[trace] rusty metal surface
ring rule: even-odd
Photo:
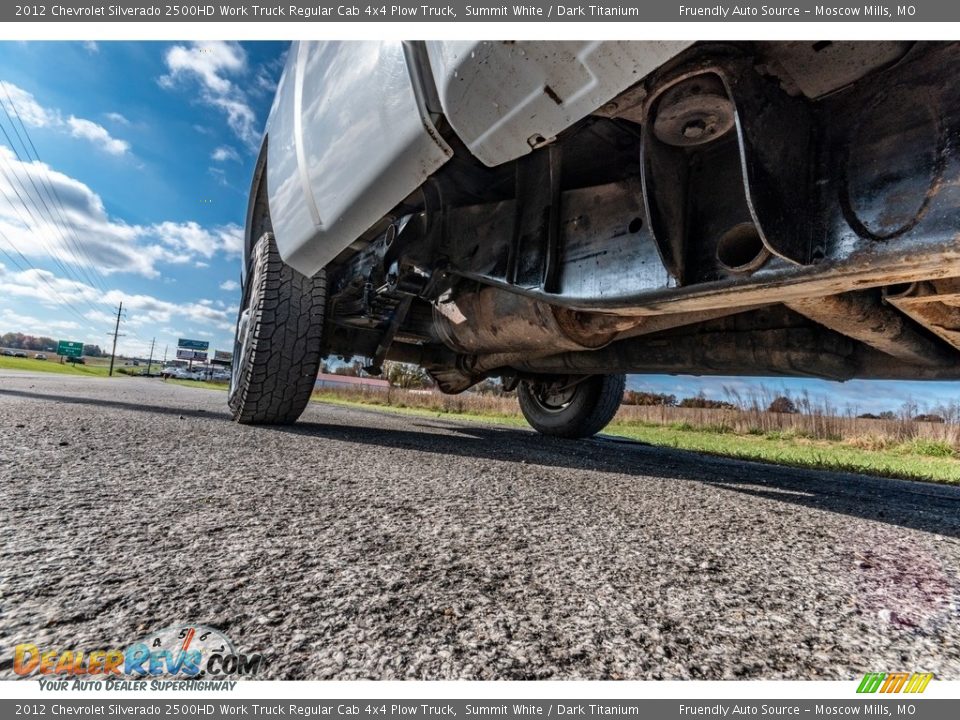
[[[860,291],[788,302],[787,307],[823,326],[859,341],[905,362],[923,366],[935,366],[960,363],[960,355],[925,335],[909,322],[903,315],[881,303],[880,293],[875,291]]]
[[[875,49],[855,46],[819,89],[790,56],[795,50],[823,72],[845,44],[789,48],[779,56],[762,43],[701,46],[628,94],[544,148],[505,170],[483,168],[457,157],[424,191],[423,205],[397,214],[394,242],[369,241],[364,258],[339,275],[333,318],[367,346],[379,347],[375,334],[383,331],[404,267],[419,281],[402,287],[419,297],[397,339],[425,347],[391,347],[389,356],[417,357],[449,392],[463,389],[490,373],[674,372],[832,377],[945,378],[959,376],[960,321],[960,85],[948,80],[960,66],[960,43],[879,43]],[[782,326],[714,328],[713,320],[728,316],[749,317],[775,305],[785,315]],[[728,101],[736,111],[731,131],[718,115]],[[653,126],[664,99],[672,99],[658,136]],[[715,80],[706,93],[688,84],[707,75]],[[701,123],[706,137],[693,137]],[[432,317],[417,309],[433,307]]]
[[[555,316],[551,305],[494,287],[485,287],[476,292],[467,292],[435,305],[434,328],[439,338],[446,346],[459,352],[472,354],[543,350],[556,352],[604,345],[612,339],[613,333],[598,337],[590,344],[569,338]]]
[[[577,308],[632,313],[657,312],[690,308],[687,296],[714,296],[729,304],[769,302],[764,290],[808,282],[810,296],[960,274],[956,230],[960,216],[960,159],[955,145],[960,134],[960,88],[944,81],[946,69],[960,67],[960,47],[952,43],[919,46],[897,65],[814,104],[776,92],[772,83],[756,74],[745,61],[738,61],[739,76],[728,70],[743,146],[740,158],[727,163],[722,139],[701,162],[685,163],[686,151],[675,148],[647,155],[643,190],[647,203],[638,235],[633,241],[620,227],[628,222],[638,199],[631,196],[629,179],[608,186],[564,191],[562,199],[561,265],[557,293],[530,293],[548,302]],[[711,269],[708,261],[716,256],[709,248],[726,228],[753,218],[767,246],[793,262],[775,259],[746,277]],[[497,208],[475,208],[452,225],[488,249],[497,245]],[[509,285],[505,275],[454,252],[453,271],[485,282]],[[705,210],[691,216],[681,188],[696,180]],[[747,169],[747,202],[734,174],[742,163]],[[688,266],[694,261],[704,264],[700,270]]]
[[[553,354],[568,350],[583,350],[600,348],[616,340],[704,322],[758,308],[733,307],[694,312],[652,316],[644,315],[632,316],[583,312],[551,305],[495,287],[480,287],[474,292],[463,292],[435,304],[431,327],[417,329],[431,333],[447,347],[462,354],[531,353],[538,355]]]
[[[956,349],[960,350],[960,278],[952,278],[947,280],[916,283],[899,292],[889,292],[885,294],[885,300],[906,315],[921,324]]]
[[[817,98],[838,90],[858,80],[871,72],[893,64],[904,56],[913,44],[909,41],[821,41],[816,42],[806,41],[792,41],[760,44],[759,51],[771,72],[776,74],[791,94],[802,94],[809,98]]]
[[[571,352],[520,362],[513,366],[519,370],[543,374],[589,374],[627,372],[674,373],[709,375],[740,375],[749,367],[749,374],[769,376],[803,376],[845,380],[856,376],[857,367],[854,357],[854,342],[840,335],[803,328],[786,328],[759,332],[737,333],[733,332],[707,333],[655,339],[642,337],[620,341],[594,352]]]
[[[511,282],[519,286],[540,289],[546,292],[555,292],[559,245],[560,180],[561,176],[562,149],[560,145],[553,144],[519,159],[516,164],[516,211],[510,268]]]

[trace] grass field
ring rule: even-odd
[[[624,407],[618,417],[604,430],[604,434],[632,439],[655,445],[747,460],[766,462],[794,467],[853,472],[890,477],[960,484],[960,455],[950,442],[922,437],[914,437],[896,442],[861,436],[843,440],[814,440],[795,431],[739,432],[730,425],[696,424],[687,421],[658,423],[631,418],[636,408]],[[413,415],[492,422],[525,427],[526,423],[520,414],[514,398],[488,398],[470,395],[438,398],[439,407],[410,407],[407,402],[426,403],[431,396],[414,395],[401,391],[359,393],[355,391],[336,391],[328,389],[314,396],[317,401],[357,407],[372,406]],[[700,414],[687,413],[692,418]]]
[[[710,411],[685,411],[679,408],[640,408],[626,405],[603,433],[653,444],[721,456],[805,468],[855,472],[883,476],[960,484],[960,454],[956,442],[956,427],[952,425],[932,427],[924,423],[888,424],[842,418],[805,417],[754,417],[747,413],[721,413]],[[355,407],[375,406],[392,412],[427,417],[443,417],[527,427],[513,398],[474,395],[446,396],[391,389],[390,393],[327,389],[314,395],[316,401]],[[74,365],[0,356],[0,368],[106,377],[107,364]],[[191,388],[225,391],[228,384],[171,379],[166,382]],[[829,422],[837,426],[826,440],[807,429]]]
[[[166,382],[187,387],[227,391],[229,387],[228,383],[224,382],[195,381],[193,380],[177,379],[171,378],[165,381]]]
[[[108,373],[108,363],[95,363],[89,360],[83,365],[79,365],[65,362],[61,364],[56,356],[52,356],[47,360],[37,360],[32,357],[26,358],[17,358],[5,356],[0,356],[0,369],[19,370],[38,372],[46,372],[71,375],[107,377]]]

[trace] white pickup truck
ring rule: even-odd
[[[252,184],[246,227],[243,286],[229,402],[235,419],[246,424],[295,422],[310,397],[319,364],[326,355],[366,357],[374,375],[386,359],[421,364],[444,392],[460,392],[491,376],[516,389],[522,411],[533,427],[546,434],[580,438],[600,431],[620,406],[626,372],[860,378],[952,379],[960,375],[960,121],[960,48],[956,43],[870,42],[533,42],[428,41],[294,43],[271,110]]]

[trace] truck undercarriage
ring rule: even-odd
[[[332,355],[367,357],[373,374],[387,358],[427,367],[444,392],[460,392],[491,375],[540,393],[560,393],[591,376],[626,372],[896,379],[951,379],[960,376],[960,86],[949,79],[960,70],[960,46],[944,43],[864,42],[697,44],[554,139],[531,136],[532,153],[491,169],[472,157],[435,117],[455,155],[419,189],[327,266],[323,352]],[[559,105],[565,99],[548,85],[544,90]]]

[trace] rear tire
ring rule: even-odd
[[[229,399],[233,419],[242,424],[291,424],[302,414],[312,394],[321,358],[321,344],[326,294],[325,276],[323,271],[313,278],[307,278],[281,261],[272,232],[262,234],[252,250],[238,316]]]
[[[526,381],[520,382],[517,389],[519,403],[522,413],[530,425],[542,434],[565,438],[582,438],[592,436],[599,432],[613,419],[623,399],[625,384],[625,374],[591,376],[570,387],[556,389],[547,384],[532,384]]]

